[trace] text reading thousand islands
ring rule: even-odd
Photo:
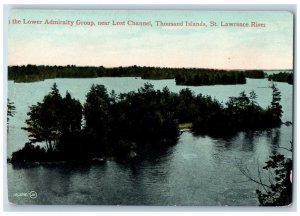
[[[106,26],[110,25],[115,26],[153,26],[151,21],[135,21],[131,20],[125,21],[118,21],[114,20],[110,21],[101,21],[93,22],[95,21],[71,20],[55,20],[51,19],[39,20],[31,20],[23,19],[21,20],[13,19],[8,23],[13,24],[28,24],[35,25],[33,24],[41,25],[39,24],[54,25],[70,25],[68,26],[78,25],[96,26],[97,25],[102,26]],[[226,22],[222,21],[219,23],[212,21],[208,23],[201,21],[189,21],[171,22],[155,21],[155,26],[161,26],[159,27],[170,26],[185,26],[208,27],[206,26],[214,27],[218,26],[225,27],[266,27],[266,24],[262,22],[255,22],[257,21],[249,22]]]

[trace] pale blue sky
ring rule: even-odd
[[[102,65],[107,67],[136,65],[145,66],[178,67],[190,67],[236,69],[293,69],[293,15],[288,12],[214,12],[192,11],[114,11],[96,10],[92,11],[76,10],[19,10],[15,9],[10,11],[10,19],[43,20],[47,19],[62,20],[103,21],[126,21],[130,20],[139,21],[152,21],[153,27],[124,26],[120,27],[110,26],[96,26],[40,25],[24,25],[10,24],[8,36],[9,56],[9,65],[24,65],[28,64],[49,65]],[[155,25],[155,21],[172,22],[191,21],[198,22],[202,21],[208,23],[213,20],[218,23],[225,22],[262,22],[266,24],[266,28],[224,27],[159,27]]]

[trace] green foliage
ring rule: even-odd
[[[274,83],[271,87],[272,89],[272,100],[271,105],[266,112],[271,113],[269,114],[273,116],[269,119],[271,125],[272,124],[275,126],[280,124],[281,122],[282,112],[283,114],[281,103],[280,105],[281,98],[281,94],[279,90],[278,89]]]
[[[108,111],[110,103],[110,99],[106,89],[103,85],[92,85],[92,86],[89,92],[86,97],[86,102],[84,106],[84,111],[83,111],[85,119],[85,124],[86,128],[90,128],[103,130],[103,129],[105,122],[109,117],[108,115],[109,115]]]
[[[34,146],[30,143],[26,143],[24,147],[21,149],[13,153],[10,161],[14,163],[34,162],[39,161],[44,161],[48,159],[47,156],[45,149],[40,147],[41,146]]]
[[[262,130],[268,128],[276,127],[280,125],[281,121],[282,109],[280,103],[280,93],[274,85],[273,89],[272,102],[270,106],[266,110],[257,105],[256,98],[257,100],[257,95],[252,91],[248,97],[245,92],[241,92],[238,97],[231,97],[224,107],[215,102],[213,106],[207,109],[211,111],[205,114],[197,115],[193,122],[193,131],[197,134],[209,134],[213,136],[231,136],[239,131],[258,130]]]
[[[263,167],[263,169],[268,170],[272,175],[275,181],[271,183],[268,187],[264,186],[263,189],[265,190],[258,190],[256,191],[259,201],[260,205],[265,206],[285,206],[291,204],[292,198],[292,186],[290,180],[290,174],[292,167],[292,160],[287,158],[283,155],[279,154],[277,154],[270,156],[270,160],[266,161],[266,166]]]
[[[248,70],[246,71],[245,72],[245,76],[249,78],[261,79],[265,78],[265,75],[263,71],[261,70]]]
[[[85,131],[88,136],[89,142],[93,147],[95,154],[105,152],[108,144],[108,139],[107,141],[109,131],[110,117],[109,109],[110,103],[110,99],[106,89],[103,85],[92,85],[90,90],[86,97],[86,103],[84,104],[83,113],[85,120]]]
[[[270,81],[273,80],[271,81],[282,82],[287,82],[289,84],[293,84],[293,73],[283,72],[279,72],[281,73],[273,74],[272,74],[268,76],[268,80]]]
[[[47,146],[46,151],[51,153],[56,152],[55,157],[67,160],[80,159],[84,160],[97,157],[114,156],[125,158],[138,152],[147,152],[147,149],[157,149],[167,147],[176,143],[179,135],[179,126],[187,122],[195,134],[206,135],[221,137],[232,136],[240,130],[258,130],[278,126],[277,120],[281,118],[280,105],[280,92],[274,87],[272,104],[266,111],[256,104],[256,94],[252,91],[248,97],[244,91],[237,97],[233,97],[224,105],[209,96],[196,95],[189,89],[183,89],[178,93],[173,93],[166,87],[162,90],[155,90],[152,84],[147,83],[136,92],[131,92],[117,95],[113,90],[109,95],[104,85],[93,85],[87,94],[83,109],[79,101],[73,99],[68,91],[63,99],[54,83],[50,93],[44,97],[43,101],[31,106],[26,123],[28,127],[22,128],[29,132],[30,143],[46,142]],[[84,123],[81,129],[81,121],[84,116]]]
[[[257,94],[253,91],[250,92],[250,97],[249,98],[252,106],[257,105],[256,98],[257,100]]]
[[[57,146],[60,137],[63,133],[80,130],[81,126],[81,105],[79,101],[72,99],[69,93],[67,93],[65,98],[62,98],[57,87],[55,82],[50,93],[44,97],[43,102],[38,102],[37,105],[30,106],[30,110],[28,113],[29,118],[25,122],[27,125],[27,127],[21,128],[29,132],[30,143],[45,142],[48,150],[55,150]]]
[[[178,85],[182,85],[197,86],[207,85],[228,84],[245,84],[246,82],[246,77],[244,72],[236,71],[213,70],[210,69],[199,69],[192,72],[178,73],[175,77],[177,86]]]
[[[225,84],[246,84],[246,77],[253,78],[264,78],[264,72],[259,70],[243,71],[230,71],[210,69],[188,68],[172,68],[150,67],[140,67],[136,66],[124,67],[104,68],[103,66],[97,67],[78,67],[73,65],[61,66],[44,66],[29,65],[25,66],[12,66],[8,67],[8,79],[17,82],[32,82],[52,78],[84,78],[91,77],[89,78],[100,77],[140,77],[143,79],[175,79],[177,85],[188,85],[195,86]]]

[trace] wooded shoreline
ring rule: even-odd
[[[102,66],[98,67],[87,66],[81,67],[72,65],[64,66],[47,66],[28,65],[24,66],[8,66],[8,80],[13,80],[16,82],[28,82],[41,81],[46,79],[61,78],[85,78],[108,77],[140,77],[143,79],[153,79],[157,80],[162,79],[175,79],[177,85],[194,85],[198,86],[205,85],[228,84],[246,84],[246,78],[265,78],[265,73],[261,70],[249,70],[245,71],[239,70],[222,70],[212,69],[190,68],[173,68],[151,67],[143,67],[137,66],[106,68]]]
[[[188,88],[182,90],[178,93],[173,93],[166,87],[161,90],[155,90],[152,84],[147,83],[136,92],[123,93],[118,95],[113,91],[109,93],[104,85],[93,85],[86,96],[86,102],[82,104],[68,93],[62,97],[55,82],[50,92],[41,102],[31,106],[26,122],[26,127],[21,128],[29,132],[29,140],[22,149],[12,154],[11,163],[38,162],[61,161],[89,161],[94,158],[100,158],[113,157],[119,160],[126,161],[131,160],[155,149],[159,151],[176,144],[182,129],[190,129],[193,134],[222,138],[229,138],[241,131],[262,130],[277,127],[281,125],[282,108],[280,104],[281,94],[274,84],[272,88],[272,103],[266,108],[261,107],[256,103],[257,96],[254,91],[247,94],[242,91],[238,97],[232,97],[224,104],[210,97],[200,94],[196,95]],[[45,148],[35,145],[42,142],[47,143]]]

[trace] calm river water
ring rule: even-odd
[[[280,147],[289,148],[292,137],[292,128],[283,125],[279,128],[260,132],[256,131],[249,133],[242,132],[230,140],[214,139],[208,136],[195,137],[189,132],[182,133],[178,143],[164,152],[149,154],[146,159],[135,164],[129,165],[120,164],[114,161],[108,161],[104,164],[88,166],[62,165],[39,165],[23,168],[12,167],[11,163],[7,165],[8,177],[8,191],[9,201],[18,204],[84,204],[107,205],[149,205],[218,206],[222,205],[239,206],[258,206],[255,190],[259,187],[254,183],[247,180],[240,172],[237,166],[242,163],[247,166],[252,174],[257,176],[257,164],[262,165],[267,160],[269,155],[275,152],[290,153]],[[28,135],[21,127],[25,126],[24,122],[30,106],[37,103],[49,92],[52,85],[56,82],[61,93],[65,94],[67,90],[84,104],[85,96],[92,84],[104,84],[109,91],[114,90],[118,93],[131,91],[135,91],[147,81],[139,78],[122,78],[64,79],[50,79],[45,81],[32,83],[20,83],[8,82],[8,97],[16,105],[16,115],[10,120],[7,149],[7,157],[11,157],[11,153],[23,147]],[[243,91],[247,93],[253,90],[257,93],[259,106],[266,107],[271,103],[272,91],[269,87],[270,83],[265,79],[247,79],[247,85],[226,85],[190,87],[196,94],[200,93],[211,96],[225,103],[232,96],[236,96]],[[292,121],[292,110],[293,86],[285,83],[276,83],[282,94],[283,121]],[[175,86],[175,80],[146,80],[154,85],[155,89],[162,89],[165,85],[172,91],[177,92],[187,86]],[[30,198],[29,191],[36,191],[37,197]]]

